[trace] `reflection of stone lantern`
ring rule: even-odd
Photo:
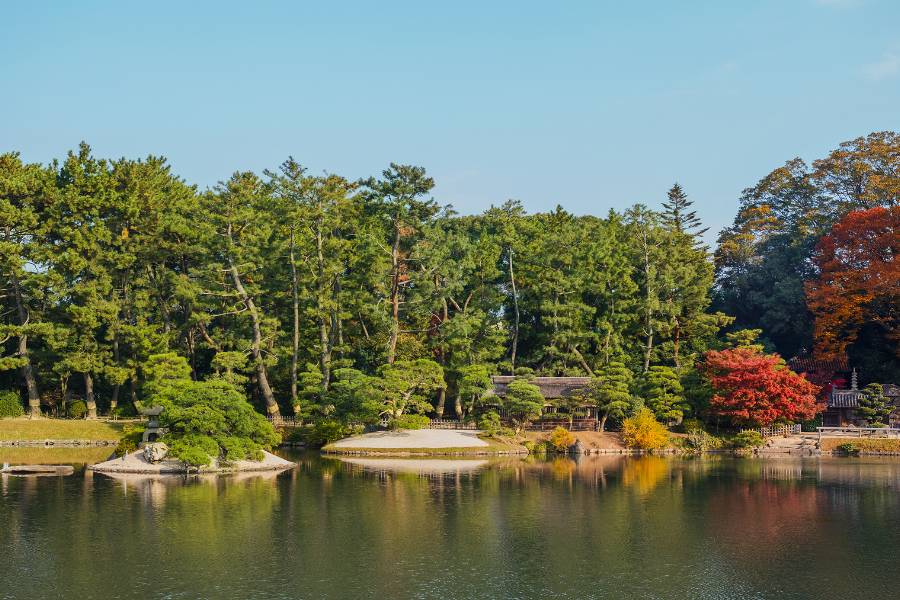
[[[167,428],[160,427],[159,416],[163,411],[163,406],[155,406],[150,408],[140,410],[141,415],[148,417],[148,423],[142,438],[142,444],[157,441],[159,437],[167,432]]]

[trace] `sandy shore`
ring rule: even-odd
[[[103,473],[167,474],[183,474],[188,472],[184,464],[175,460],[164,460],[157,463],[150,463],[145,459],[142,451],[137,451],[120,458],[116,458],[90,466],[91,470]],[[260,461],[237,461],[224,468],[208,467],[200,469],[201,473],[271,471],[281,470],[293,467],[295,463],[288,461],[268,452],[264,452],[264,459]]]
[[[488,443],[478,438],[475,430],[449,430],[421,429],[419,430],[407,430],[376,432],[351,437],[333,443],[329,447],[337,449],[368,448],[376,448],[395,449],[399,448],[412,449],[445,448],[468,448],[489,447]]]

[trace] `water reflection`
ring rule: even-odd
[[[415,459],[393,458],[345,458],[339,458],[341,462],[359,467],[364,470],[383,472],[394,472],[428,474],[453,474],[477,470],[487,465],[489,461],[485,459],[478,460],[466,459]]]
[[[886,597],[900,584],[891,556],[900,541],[900,460],[836,459],[760,459],[593,456],[573,458],[433,459],[325,458],[298,453],[296,468],[280,473],[201,477],[84,474],[71,477],[3,481],[0,540],[6,552],[0,571],[10,597],[292,597],[389,598],[604,597],[726,598],[757,597]]]

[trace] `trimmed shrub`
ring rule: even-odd
[[[667,429],[657,421],[652,411],[645,407],[637,411],[635,415],[624,420],[622,428],[622,438],[628,448],[652,450],[666,448],[669,443],[669,435]]]
[[[565,428],[560,426],[554,429],[549,436],[548,442],[551,447],[558,452],[568,452],[569,448],[576,443],[576,439],[574,435]]]
[[[747,449],[759,447],[764,444],[764,438],[758,431],[752,430],[744,431],[739,433],[734,437],[733,442],[734,447],[738,449]]]
[[[351,429],[347,426],[339,421],[330,419],[327,419],[316,422],[308,433],[300,433],[301,438],[311,447],[320,447],[347,437],[351,433]],[[303,430],[296,430],[299,432]]]
[[[76,419],[84,418],[87,413],[87,406],[85,401],[81,400],[75,400],[68,405],[68,417]]]
[[[498,435],[502,427],[499,413],[495,411],[490,411],[481,415],[478,421],[478,428],[487,435],[492,437]]]
[[[9,390],[0,391],[0,418],[9,418],[24,416],[24,410],[20,396],[17,392]]]
[[[404,414],[397,418],[394,422],[394,428],[413,430],[426,428],[430,423],[430,418],[424,415]]]

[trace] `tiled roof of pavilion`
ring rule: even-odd
[[[566,397],[578,389],[586,387],[591,381],[591,377],[534,377],[529,382],[535,385],[540,389],[542,394],[546,399],[550,399]],[[517,377],[511,376],[493,376],[492,381],[494,385],[494,392],[498,395],[505,395],[507,386]]]

